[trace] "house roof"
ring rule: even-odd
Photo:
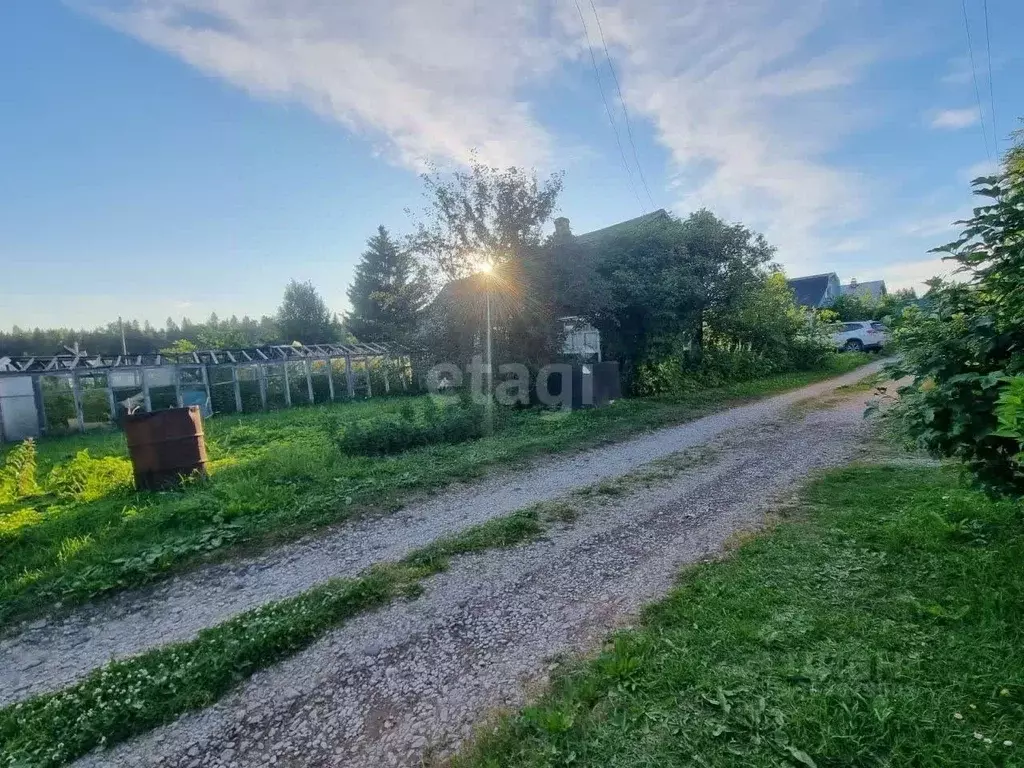
[[[605,240],[634,232],[642,226],[663,221],[667,221],[670,217],[667,211],[663,209],[659,210],[603,228],[582,234],[576,236],[576,241],[581,244],[588,245],[595,245]]]
[[[883,280],[874,280],[876,281],[853,282],[842,286],[842,295],[856,295],[874,300],[879,300],[887,294],[887,289]]]
[[[838,279],[834,272],[795,278],[786,281],[795,294],[796,303],[801,306],[818,307],[822,301],[829,283],[831,279]]]

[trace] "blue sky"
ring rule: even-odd
[[[893,287],[912,285],[945,269],[927,250],[952,236],[951,222],[970,211],[969,177],[987,169],[1024,112],[1023,55],[1015,43],[1024,24],[1024,5],[1015,0],[988,0],[992,66],[991,95],[983,0],[966,0],[982,107],[980,115],[959,0],[693,0],[580,0],[582,12],[641,201],[633,194],[598,89],[575,0],[374,0],[68,0],[8,0],[0,6],[0,254],[3,279],[0,326],[96,325],[123,315],[162,324],[166,317],[273,313],[288,279],[313,280],[334,310],[346,309],[345,290],[365,241],[379,223],[402,235],[413,227],[405,209],[423,206],[418,175],[426,163],[455,168],[474,150],[493,164],[513,163],[566,174],[561,209],[578,232],[630,218],[653,206],[641,186],[596,24],[599,19],[630,115],[639,161],[655,204],[683,215],[701,205],[765,232],[790,275],[835,270],[844,280],[885,278]]]

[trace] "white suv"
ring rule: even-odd
[[[888,341],[888,335],[886,327],[882,323],[875,321],[857,321],[843,323],[841,329],[832,336],[836,347],[841,350],[858,351],[872,349],[881,350]]]

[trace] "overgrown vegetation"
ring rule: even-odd
[[[131,472],[122,435],[110,431],[42,441],[38,446],[36,478],[41,492],[0,503],[0,625],[45,611],[58,602],[68,605],[116,590],[145,584],[198,560],[284,540],[367,511],[389,512],[416,495],[476,477],[493,467],[514,467],[534,456],[582,448],[687,420],[741,401],[797,387],[844,372],[866,362],[867,356],[832,356],[820,370],[787,374],[683,394],[677,398],[620,400],[610,407],[569,413],[537,410],[505,411],[499,432],[462,444],[435,444],[389,456],[353,456],[339,452],[320,428],[326,414],[336,414],[339,431],[353,423],[381,418],[400,419],[404,407],[428,408],[424,398],[375,399],[335,406],[216,418],[206,423],[210,482],[191,484],[177,492],[135,493],[129,482]],[[21,474],[18,448],[5,449],[6,476]],[[103,468],[83,481],[82,466]]]
[[[396,415],[386,415],[363,421],[353,421],[341,429],[335,413],[328,413],[322,423],[323,432],[342,454],[354,456],[371,456],[396,454],[419,447],[442,444],[456,444],[483,437],[493,425],[488,423],[484,406],[467,398],[442,407],[433,397],[426,397],[419,408],[408,402],[403,403]]]
[[[1024,618],[1024,516],[1019,502],[993,501],[960,485],[954,472],[936,468],[876,466],[835,470],[809,487],[801,511],[765,535],[748,540],[726,561],[693,567],[667,599],[647,610],[639,628],[617,634],[597,658],[563,673],[539,702],[503,720],[453,763],[459,768],[582,766],[605,768],[644,766],[860,766],[877,765],[1014,766],[1024,742],[1024,677],[1021,653]]]
[[[1013,397],[1014,378],[1024,374],[1024,175],[1009,169],[999,175],[974,180],[974,193],[984,199],[957,240],[938,249],[958,266],[966,283],[932,281],[926,311],[910,309],[895,336],[903,355],[893,373],[913,377],[913,383],[900,390],[900,405],[892,412],[914,441],[935,455],[960,459],[984,488],[997,493],[1024,494],[1024,469],[1018,459],[1022,447],[1019,433],[1004,419]],[[1001,403],[1005,413],[1002,423],[998,412]]]

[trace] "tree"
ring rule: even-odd
[[[1022,443],[1013,435],[999,412],[1021,385],[1014,383],[1024,375],[1024,207],[1024,177],[1008,166],[1001,175],[974,179],[974,194],[988,200],[975,208],[959,239],[934,250],[959,265],[964,283],[931,280],[926,310],[909,307],[895,337],[903,356],[893,369],[894,377],[911,376],[912,383],[902,388],[895,414],[912,438],[936,456],[959,458],[987,490],[1018,495],[1024,492],[1024,468],[1018,460]]]
[[[550,220],[562,188],[562,175],[554,174],[541,184],[535,174],[512,166],[502,170],[474,161],[468,172],[457,172],[446,178],[436,174],[423,176],[429,205],[414,237],[414,248],[432,262],[446,280],[464,278],[476,271],[482,261],[497,266],[506,262],[520,260],[527,250],[541,246],[543,226]]]
[[[328,342],[336,338],[338,334],[338,323],[311,282],[298,282],[292,279],[286,287],[282,303],[278,312],[278,321],[283,339],[309,344]]]
[[[353,308],[344,321],[347,329],[360,341],[369,342],[389,341],[406,342],[415,329],[418,317],[427,302],[429,284],[410,251],[399,247],[384,226],[380,226],[376,234],[369,239],[347,296]]]

